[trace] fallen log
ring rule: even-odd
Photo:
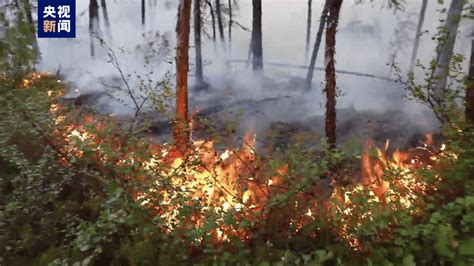
[[[399,82],[398,81],[398,80],[390,78],[364,73],[351,71],[341,70],[336,70],[336,73],[341,74],[351,75],[369,78],[377,79],[395,83]],[[266,62],[265,65],[273,66],[278,67],[284,67],[293,68],[304,69],[308,69],[308,66],[302,65],[290,64],[274,62]],[[227,62],[234,63],[239,63],[244,64],[248,61],[244,60],[240,60],[234,59],[235,60],[230,60]],[[315,71],[324,71],[325,69],[321,67],[315,67]]]

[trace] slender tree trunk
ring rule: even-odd
[[[248,50],[246,64],[245,64],[247,68],[250,65],[252,57],[253,47],[253,36],[251,36],[251,37]]]
[[[329,0],[329,14],[326,33],[326,50],[325,55],[327,64],[326,65],[326,123],[325,127],[326,131],[326,136],[331,149],[336,147],[336,96],[337,88],[336,84],[335,61],[336,35],[342,1],[342,0]]]
[[[417,27],[415,40],[414,44],[410,61],[409,70],[411,74],[414,70],[416,62],[417,55],[419,47],[420,40],[422,29],[424,22],[426,11],[428,3],[428,0],[423,0],[421,9],[419,17],[418,25]]]
[[[197,83],[197,87],[201,87],[204,82],[203,75],[202,48],[201,39],[201,0],[194,0],[194,31],[195,51],[196,77]]]
[[[460,21],[461,19],[461,15],[465,0],[452,0],[447,16],[447,18],[442,34],[442,39],[439,43],[437,49],[438,54],[437,57],[437,68],[435,72],[435,77],[437,80],[434,86],[434,93],[437,101],[443,102],[447,85],[451,59],[452,59],[455,44]]]
[[[111,37],[111,30],[110,21],[109,19],[107,7],[106,0],[101,0],[101,4],[102,12],[104,18],[104,22],[106,31],[106,33],[110,39]]]
[[[469,73],[466,90],[466,108],[465,112],[466,114],[466,118],[470,123],[474,125],[474,39],[472,40],[471,49],[471,56],[470,60]]]
[[[146,11],[145,0],[141,0],[141,22],[144,27],[145,24],[145,17]]]
[[[306,63],[308,58],[310,42],[311,35],[312,19],[312,0],[308,0],[307,19],[306,39],[305,48],[305,65]]]
[[[89,7],[89,26],[90,46],[90,53],[92,57],[95,57],[96,53],[95,48],[95,38],[94,34],[99,34],[99,8],[97,0],[90,0]]]
[[[228,32],[228,36],[229,52],[231,51],[232,47],[232,35],[233,19],[232,0],[228,0],[229,11],[229,15]]]
[[[251,40],[252,44],[253,64],[253,71],[259,71],[263,70],[263,55],[262,32],[262,0],[252,0],[253,10],[252,36]]]
[[[326,23],[328,14],[328,4],[330,0],[326,0],[320,19],[319,27],[316,36],[309,67],[307,74],[306,81],[306,89],[309,90],[311,89],[312,80],[314,76],[315,69],[317,58],[317,57],[322,39],[322,37]]]
[[[216,20],[214,10],[211,2],[209,0],[205,2],[208,6],[210,10],[211,20],[212,24],[213,40],[214,44],[216,41]]]
[[[174,128],[173,135],[174,141],[181,152],[184,152],[189,141],[188,120],[188,78],[189,56],[188,52],[189,48],[190,19],[191,13],[191,0],[180,0],[179,6],[177,28],[176,71],[176,84],[177,88],[176,97],[176,124]]]
[[[223,45],[225,45],[225,41],[223,24],[221,8],[221,5],[220,0],[215,0],[216,10],[217,21],[219,33],[220,38]]]

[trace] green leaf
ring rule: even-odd
[[[440,254],[449,258],[454,258],[455,254],[453,250],[452,249],[452,244],[454,240],[454,234],[453,228],[449,225],[439,225],[438,228],[437,236],[437,240],[435,243],[435,247],[436,249]]]
[[[410,254],[410,255],[405,256],[403,260],[403,266],[416,266],[416,264],[414,260],[414,256]]]
[[[458,249],[459,254],[462,256],[467,256],[474,257],[474,238],[470,238],[466,240],[460,242]]]

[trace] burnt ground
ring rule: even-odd
[[[240,145],[243,135],[248,131],[255,132],[257,136],[257,148],[268,145],[286,147],[292,143],[301,142],[310,148],[318,145],[324,137],[325,118],[323,108],[312,101],[315,96],[294,88],[295,79],[290,78],[288,82],[267,82],[268,93],[263,95],[248,95],[244,97],[229,96],[226,91],[216,89],[211,87],[206,91],[194,92],[190,97],[190,113],[194,120],[193,139],[207,139],[213,134],[225,137],[234,145]],[[413,145],[413,139],[419,139],[426,134],[439,131],[439,126],[430,110],[421,108],[410,111],[403,108],[404,104],[396,103],[390,108],[383,110],[371,110],[352,106],[340,107],[337,111],[337,139],[339,144],[353,144],[359,147],[368,137],[381,146],[389,138],[392,146],[403,149]],[[150,109],[139,119],[138,124],[147,121],[150,125],[149,131],[145,135],[157,142],[167,142],[171,140],[171,124],[172,110],[166,115]],[[116,100],[109,97],[107,93],[100,91],[96,91],[87,94],[79,95],[69,98],[78,108],[92,108],[103,114],[111,114],[109,103]],[[114,115],[120,122],[126,125],[130,123],[131,115]],[[198,126],[201,121],[205,121],[205,126]]]

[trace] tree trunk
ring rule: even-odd
[[[104,22],[106,30],[106,33],[110,39],[111,37],[111,32],[110,21],[109,19],[107,7],[106,0],[101,0],[101,4],[102,12],[104,18]]]
[[[253,22],[251,42],[252,42],[253,66],[253,71],[259,71],[263,70],[263,55],[262,32],[262,0],[252,0],[253,10]]]
[[[145,0],[142,0],[141,3],[141,20],[143,27],[145,24],[145,13],[146,9],[145,4]]]
[[[309,67],[306,79],[306,89],[309,90],[311,89],[312,80],[314,76],[315,67],[316,65],[317,57],[322,39],[324,28],[326,24],[328,13],[328,4],[330,0],[326,0],[326,2],[323,8],[322,14],[321,15],[320,22],[313,49]]]
[[[312,19],[312,0],[308,0],[307,19],[306,39],[305,48],[305,64],[306,64],[308,57],[310,42],[311,35]]]
[[[452,0],[447,16],[447,19],[444,27],[442,30],[441,39],[439,42],[437,49],[437,66],[434,77],[437,79],[434,86],[434,93],[437,101],[441,103],[443,102],[447,85],[450,66],[450,64],[452,57],[460,21],[461,19],[461,15],[465,0]]]
[[[220,0],[215,0],[216,9],[216,13],[218,26],[219,34],[222,44],[225,45],[225,41],[223,24],[221,8],[221,5]]]
[[[253,47],[253,39],[252,41],[253,36],[252,35],[250,41],[247,55],[247,59],[245,65],[247,68],[250,65],[252,57]]]
[[[203,75],[202,48],[201,39],[201,0],[194,0],[194,33],[195,49],[196,79],[197,83],[197,87],[201,87],[204,82]]]
[[[329,4],[328,8],[329,12],[326,34],[326,50],[325,54],[326,68],[326,123],[325,127],[327,140],[329,145],[332,149],[336,147],[336,94],[337,90],[336,83],[335,60],[336,35],[342,1],[343,0],[328,0]]]
[[[90,0],[89,7],[89,26],[90,46],[90,55],[94,58],[96,54],[95,49],[95,38],[94,34],[98,34],[99,28],[99,19],[98,15],[99,11],[99,8],[97,0]]]
[[[228,36],[229,52],[231,51],[232,45],[232,33],[233,21],[232,0],[228,0],[229,11],[229,15],[228,32]]]
[[[471,56],[470,61],[469,74],[466,89],[466,108],[465,112],[466,114],[466,118],[470,123],[474,125],[474,39],[472,40],[471,49]]]
[[[173,133],[174,142],[181,152],[184,152],[189,141],[188,118],[188,76],[189,56],[188,52],[189,48],[190,18],[191,12],[191,6],[192,2],[189,0],[180,0],[179,6],[177,28],[177,38],[176,61],[176,84],[177,88],[176,97],[176,122]]]
[[[216,20],[214,10],[211,2],[210,1],[206,1],[207,5],[209,6],[210,12],[212,23],[213,40],[214,44],[216,41]]]
[[[416,60],[419,46],[422,29],[424,22],[427,7],[428,3],[428,0],[423,0],[421,9],[419,17],[418,25],[417,27],[415,40],[410,61],[409,69],[409,73],[413,73],[416,64]]]

